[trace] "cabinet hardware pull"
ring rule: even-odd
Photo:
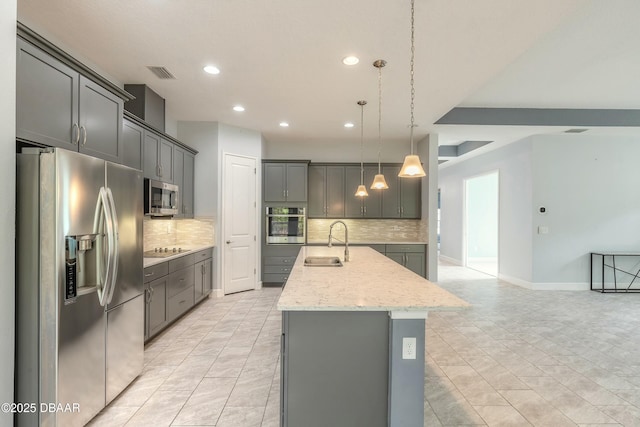
[[[80,129],[80,132],[84,131],[83,139],[82,142],[82,146],[85,146],[87,141],[87,131],[85,127],[84,126],[80,126],[79,131]]]
[[[155,275],[154,274],[156,273],[152,272],[150,273],[148,273],[143,276],[148,277]]]
[[[80,138],[80,129],[77,123],[73,123],[72,127],[72,139],[76,139],[72,142],[75,143],[76,145],[79,144]],[[76,129],[78,130],[74,132],[74,129]],[[74,134],[75,136],[75,138],[73,138]]]
[[[366,215],[367,211],[366,206],[364,206],[364,212]]]
[[[183,300],[178,303],[181,304],[182,304],[186,302],[186,300]]]
[[[178,281],[183,282],[186,280],[183,278]]]

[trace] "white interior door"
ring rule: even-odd
[[[224,172],[223,217],[223,262],[224,268],[222,274],[225,294],[256,289],[256,214],[256,159],[229,154],[225,154]]]

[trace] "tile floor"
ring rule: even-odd
[[[439,284],[473,304],[469,310],[431,312],[427,321],[427,356],[425,378],[425,427],[474,425],[501,426],[640,426],[640,294],[614,295],[591,292],[531,291],[507,284],[487,275],[451,265],[441,265]],[[278,426],[279,382],[280,314],[275,308],[280,289],[267,288],[206,301],[146,346],[144,373],[92,422],[91,426]]]

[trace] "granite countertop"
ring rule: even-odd
[[[277,304],[278,309],[284,311],[397,311],[414,312],[447,307],[452,308],[469,307],[468,303],[372,249],[367,247],[350,247],[350,261],[344,263],[343,267],[304,267],[304,259],[308,256],[339,256],[342,261],[344,257],[344,247],[327,247],[303,246],[298,256]]]
[[[212,248],[216,245],[180,245],[183,249],[187,249],[188,251],[162,258],[156,257],[143,257],[143,268],[145,268],[165,262],[184,256],[188,255],[203,249]]]

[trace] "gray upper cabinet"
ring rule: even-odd
[[[421,218],[421,178],[400,178],[397,176],[400,170],[400,166],[383,166],[382,171],[389,187],[387,190],[382,190],[382,216],[385,218],[402,218],[417,219]]]
[[[81,152],[110,161],[121,163],[123,158],[121,146],[123,101],[120,97],[94,82],[37,47],[19,38],[17,44],[16,113],[16,133],[18,138],[45,145],[59,147]]]
[[[364,184],[369,195],[364,197],[359,197],[355,196],[355,192],[360,182],[360,166],[345,166],[345,181],[346,185],[345,192],[345,218],[381,218],[382,214],[381,195],[380,190],[373,190],[369,188],[377,171],[377,167],[369,166],[364,166]]]
[[[263,165],[263,196],[265,202],[307,202],[307,162],[265,162]]]
[[[130,167],[141,170],[143,169],[143,151],[144,129],[140,126],[128,120],[123,120],[123,131],[122,135],[123,143],[123,164]]]
[[[194,174],[194,156],[190,153],[175,146],[173,154],[173,172],[174,178],[173,183],[179,186],[179,213],[176,217],[189,218],[193,218]]]
[[[122,122],[124,101],[84,76],[80,76],[80,102],[79,115],[80,131],[79,152],[121,164],[123,157],[122,148]]]
[[[309,193],[308,216],[312,218],[343,218],[345,215],[345,167],[340,165],[309,165]]]
[[[173,183],[173,144],[157,134],[147,131],[146,130],[144,142],[144,166],[143,171],[145,177],[169,183]]]

